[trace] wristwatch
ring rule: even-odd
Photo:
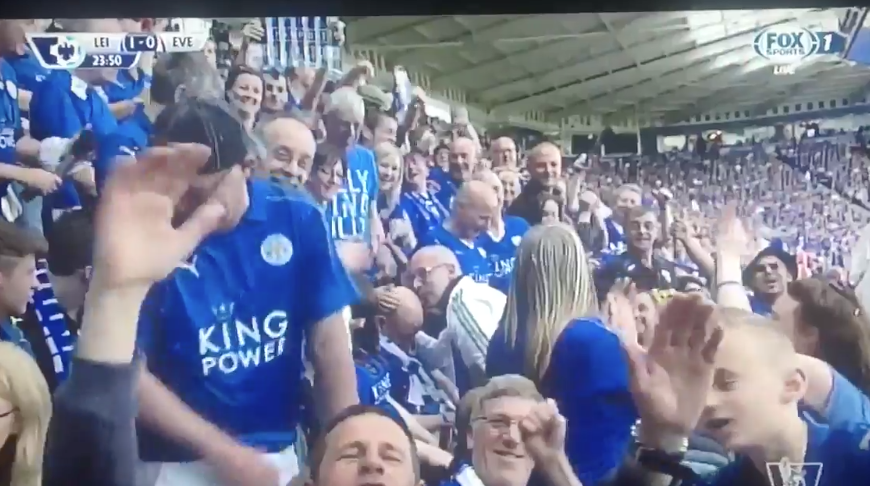
[[[684,452],[669,452],[658,449],[639,446],[635,451],[634,455],[636,463],[648,471],[667,475],[674,479],[670,485],[678,485],[686,481],[694,480],[698,477],[691,468],[682,464]]]

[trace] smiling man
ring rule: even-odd
[[[627,227],[627,250],[616,255],[606,255],[595,274],[596,287],[602,300],[619,279],[628,278],[635,284],[638,291],[674,288],[676,275],[674,264],[654,254],[654,244],[660,232],[660,226],[657,214],[651,209],[638,206],[629,211]]]

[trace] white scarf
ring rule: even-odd
[[[403,370],[409,372],[409,366],[412,362],[416,364],[418,371],[417,373],[409,373],[409,380],[408,402],[419,407],[425,406],[424,396],[428,393],[435,401],[439,403],[442,410],[455,410],[454,404],[450,401],[445,393],[438,387],[429,374],[423,367],[419,360],[411,357],[398,346],[386,337],[381,335],[380,340],[380,348],[384,351],[397,357],[402,362]]]

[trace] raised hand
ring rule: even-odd
[[[750,243],[750,239],[745,226],[737,215],[737,204],[731,201],[724,209],[716,227],[717,231],[716,239],[718,252],[728,252],[742,257],[751,253],[749,247]]]
[[[527,416],[520,421],[519,427],[526,450],[535,462],[536,466],[545,467],[552,464],[565,454],[564,450],[566,434],[566,420],[559,412],[557,405],[553,400],[549,399],[544,402],[536,404]]]
[[[623,344],[629,359],[631,391],[645,431],[656,437],[686,437],[694,428],[704,408],[708,391],[712,385],[715,355],[722,338],[722,331],[716,322],[714,304],[707,303],[699,296],[677,295],[671,299],[662,311],[648,352],[644,352],[636,342],[626,340]]]
[[[166,276],[195,249],[200,242],[220,225],[228,209],[215,199],[204,203],[178,228],[173,227],[172,221],[177,203],[188,190],[209,157],[210,151],[207,147],[196,144],[179,144],[174,146],[152,148],[132,159],[120,161],[107,182],[96,213],[96,236],[94,257],[95,281],[114,288],[127,287],[147,287]]]
[[[631,301],[632,294],[636,293],[634,285],[629,279],[625,278],[617,281],[607,294],[605,304],[605,311],[606,325],[620,336],[620,338],[626,341],[637,342],[637,327],[635,319],[634,308]]]

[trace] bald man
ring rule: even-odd
[[[500,137],[492,142],[490,150],[492,161],[492,165],[494,169],[498,169],[503,168],[517,170],[517,149],[516,145],[512,139],[508,137]]]
[[[265,158],[257,169],[261,174],[281,178],[295,186],[300,187],[305,184],[309,176],[312,165],[312,160],[316,151],[316,144],[313,134],[303,122],[286,115],[282,115],[257,127],[259,134],[266,146],[267,153]]]
[[[439,245],[421,247],[411,258],[402,284],[414,290],[425,310],[423,333],[417,333],[416,342],[419,348],[428,350],[429,365],[443,372],[457,386],[460,396],[475,386],[485,383],[485,358],[489,340],[495,331],[503,313],[506,301],[505,294],[485,284],[477,282],[468,275],[464,275],[456,254],[452,249]]]
[[[474,180],[487,184],[497,196],[498,205],[493,214],[488,230],[479,237],[477,242],[487,255],[492,273],[489,280],[491,286],[505,293],[509,292],[517,249],[525,233],[529,230],[530,226],[523,218],[510,215],[503,215],[503,208],[505,191],[499,176],[488,170],[480,170],[474,176]]]
[[[471,180],[460,188],[453,202],[452,212],[444,224],[433,228],[420,238],[420,246],[441,245],[451,250],[458,260],[462,271],[479,282],[488,283],[492,270],[486,252],[478,243],[478,237],[489,229],[492,218],[498,209],[499,200],[495,191],[485,182]]]
[[[477,169],[478,165],[478,149],[475,143],[472,139],[464,137],[458,137],[453,140],[449,146],[449,175],[443,181],[439,181],[440,187],[436,194],[439,201],[446,207],[451,208],[453,199],[464,183],[470,180]]]
[[[522,217],[531,225],[540,223],[539,201],[542,193],[551,192],[558,187],[558,182],[562,176],[562,157],[560,149],[555,145],[549,142],[542,142],[533,148],[528,155],[528,167],[530,179],[521,192],[507,210],[507,214]]]
[[[393,297],[400,303],[394,311],[378,316],[380,331],[380,348],[389,368],[391,384],[391,396],[401,407],[410,412],[427,431],[437,433],[442,427],[452,425],[452,421],[448,420],[454,410],[453,403],[458,400],[458,391],[453,383],[443,373],[429,365],[433,358],[428,347],[417,347],[417,336],[422,330],[424,319],[424,308],[417,296],[410,288],[398,287],[392,290]]]

